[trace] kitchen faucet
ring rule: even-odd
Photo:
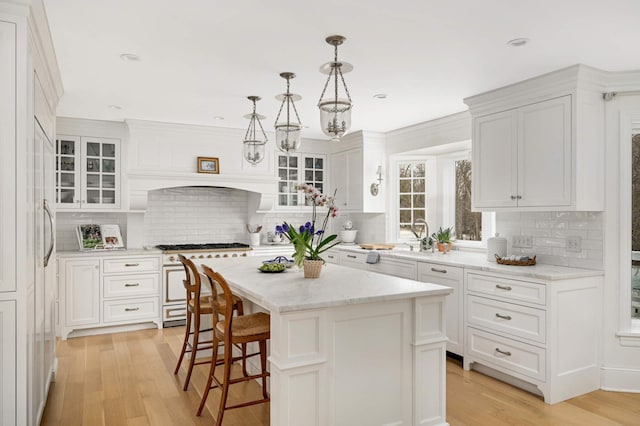
[[[419,218],[415,219],[411,225],[411,230],[420,243],[420,251],[426,250],[426,247],[423,248],[422,240],[425,238],[429,238],[429,228],[428,224],[425,219]],[[423,226],[420,233],[416,232],[416,224],[422,224]],[[422,237],[423,232],[426,234]]]

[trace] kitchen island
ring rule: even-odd
[[[446,356],[445,299],[451,288],[330,264],[325,265],[319,279],[308,279],[295,267],[280,273],[261,273],[257,269],[266,258],[256,257],[218,262],[211,265],[224,276],[235,293],[268,311],[271,316],[270,362],[271,424],[280,426],[325,425],[446,425],[445,360]]]

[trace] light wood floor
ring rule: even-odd
[[[162,330],[150,330],[77,338],[58,342],[58,369],[56,382],[52,384],[42,422],[42,426],[59,425],[115,425],[211,425],[218,405],[219,392],[216,388],[209,395],[207,408],[199,418],[195,414],[205,382],[208,366],[196,366],[188,392],[182,391],[183,371],[174,377],[173,371],[179,352],[184,328],[176,327]],[[598,391],[554,405],[546,405],[541,398],[475,372],[465,372],[457,362],[449,361],[447,365],[447,421],[452,425],[581,425],[640,425],[640,394]],[[229,426],[240,425],[269,425],[269,404],[262,404],[226,412],[224,424]],[[243,397],[259,398],[261,393],[256,382],[231,386],[230,403]]]

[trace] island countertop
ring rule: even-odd
[[[268,257],[250,257],[239,259],[230,259],[224,262],[210,265],[225,278],[236,293],[273,312],[286,312],[383,301],[397,300],[424,296],[447,295],[453,290],[449,287],[416,281],[328,263],[324,265],[320,278],[304,278],[303,271],[294,266],[281,273],[264,273],[257,270]],[[207,264],[206,260],[200,263]]]

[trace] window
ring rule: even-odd
[[[411,224],[421,219],[426,220],[431,234],[441,227],[453,227],[455,232],[456,245],[471,248],[482,248],[486,243],[482,240],[492,235],[495,227],[495,213],[471,212],[472,168],[468,148],[463,151],[447,152],[428,155],[405,157],[395,157],[397,197],[394,216],[391,220],[397,225],[390,236],[399,241],[415,241],[416,237],[411,228]],[[418,235],[424,236],[423,225],[415,228]]]
[[[471,212],[471,182],[472,174],[471,161],[463,159],[455,161],[455,186],[456,190],[455,207],[455,234],[457,240],[468,241],[482,241],[482,212]]]
[[[295,154],[283,155],[277,154],[277,172],[280,179],[278,183],[278,206],[283,207],[293,207],[307,205],[311,202],[306,200],[302,194],[295,190],[296,185],[303,182],[312,185],[323,192],[325,180],[325,157],[321,155],[305,154]]]
[[[426,187],[425,183],[426,175],[426,162],[405,162],[398,164],[398,181],[399,207],[398,211],[399,221],[399,239],[409,239],[415,237],[411,228],[416,219],[426,219]]]

